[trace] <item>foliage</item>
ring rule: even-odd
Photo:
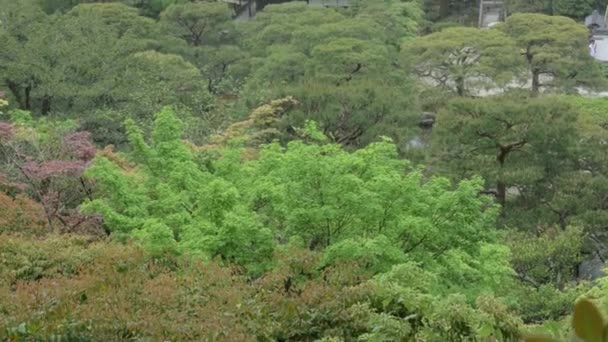
[[[519,56],[514,42],[499,30],[458,27],[444,29],[439,32],[417,38],[406,43],[403,47],[405,57],[419,76],[429,79],[438,86],[445,87],[462,96],[469,94],[472,88],[477,88],[485,83],[491,86],[507,84],[517,73],[520,65]]]
[[[521,232],[513,232],[509,238],[511,248],[513,252],[513,266],[520,276],[533,285],[546,284],[552,284],[558,288],[563,288],[565,282],[573,278],[576,269],[581,260],[581,253],[583,242],[582,230],[570,227],[563,231],[559,229],[548,229],[534,236],[533,234]]]
[[[608,324],[604,324],[604,319],[602,314],[594,303],[588,299],[583,298],[578,301],[574,307],[572,317],[573,339],[578,341],[591,342],[600,342],[608,340],[606,333],[608,330]],[[525,338],[525,341],[550,342],[557,341],[551,338],[540,336],[531,336]]]
[[[414,36],[415,28],[414,21],[421,15],[414,2],[399,3],[391,2],[397,12],[386,11],[379,2],[363,2],[348,13],[309,7],[302,3],[290,3],[268,6],[254,21],[243,27],[246,47],[254,58],[255,70],[243,89],[249,106],[256,106],[271,99],[292,96],[302,104],[284,118],[284,127],[303,127],[307,119],[316,121],[323,132],[331,141],[353,147],[361,147],[375,140],[382,132],[395,138],[399,144],[410,133],[394,129],[393,121],[405,124],[410,119],[413,102],[410,96],[412,85],[408,76],[398,63],[398,49],[403,39]]]
[[[520,0],[507,0],[507,5],[511,13],[526,12],[536,12],[551,15],[558,15],[567,16],[576,19],[581,19],[590,14],[598,6],[598,2],[594,0],[581,0],[577,1],[573,0],[555,0],[551,1],[545,0],[524,1]]]
[[[220,39],[219,35],[223,25],[229,24],[231,12],[227,4],[220,2],[188,2],[183,4],[173,4],[161,13],[161,19],[168,25],[170,30],[176,35],[183,39],[191,45],[198,46],[207,41],[216,41]]]
[[[487,30],[461,26],[477,23],[477,0],[350,0],[348,8],[317,7],[301,2],[260,4],[255,20],[240,20],[241,5],[193,0],[0,0],[0,340],[53,340],[468,341],[520,341],[523,332],[545,332],[556,338],[568,338],[571,304],[584,295],[606,308],[606,277],[586,283],[588,265],[608,257],[607,215],[606,100],[563,94],[606,86],[600,66],[587,54],[587,30],[569,17],[580,20],[592,6],[605,6],[605,1],[510,1],[507,21]],[[591,306],[578,303],[574,321]],[[599,329],[579,329],[574,329],[582,338]]]
[[[140,165],[124,168],[100,156],[86,174],[96,182],[96,198],[83,206],[85,211],[103,214],[107,228],[116,234],[132,234],[140,243],[157,252],[166,249],[210,257],[219,256],[223,259],[256,268],[268,261],[274,245],[273,235],[280,241],[298,236],[312,249],[322,249],[340,241],[344,244],[329,251],[327,261],[349,259],[351,247],[363,242],[376,250],[391,240],[394,255],[385,268],[407,257],[432,264],[443,265],[456,253],[463,258],[464,269],[451,271],[456,276],[480,265],[471,264],[471,256],[481,253],[484,243],[496,239],[489,230],[496,214],[484,197],[476,198],[480,184],[479,180],[464,181],[452,192],[448,180],[438,178],[425,182],[419,172],[403,175],[404,162],[399,161],[394,146],[387,142],[377,143],[351,154],[332,144],[320,145],[291,142],[285,150],[275,143],[262,148],[257,159],[246,162],[241,160],[240,149],[230,148],[219,151],[223,157],[198,165],[195,153],[180,141],[182,124],[170,109],[165,109],[157,115],[151,143],[146,143],[139,129],[131,122],[126,122],[132,148],[131,160]],[[252,119],[259,120],[281,102],[277,102],[252,112]],[[377,241],[356,240],[357,235],[372,238],[376,235]],[[365,205],[357,199],[367,197]]]
[[[39,203],[37,203],[23,194],[17,194],[14,198],[3,192],[0,192],[0,205],[3,209],[3,213],[0,217],[0,233],[10,233],[14,232],[40,234],[45,232],[45,218],[44,211]],[[0,186],[4,185],[2,178],[0,178]]]
[[[145,142],[141,131],[132,120],[127,122],[127,130],[133,153],[133,160],[143,163],[141,167],[125,170],[104,157],[97,157],[94,166],[87,171],[87,175],[95,180],[100,197],[85,204],[84,209],[89,212],[100,212],[105,218],[104,224],[114,233],[133,234],[139,242],[156,252],[172,249],[186,253],[204,255],[211,257],[220,256],[226,260],[254,267],[268,261],[273,249],[270,232],[259,224],[255,216],[240,204],[238,190],[231,184],[195,164],[195,156],[180,139],[183,123],[176,118],[171,110],[167,108],[157,114],[151,145]]]
[[[99,233],[98,219],[92,216],[82,215],[76,207],[91,193],[91,185],[82,178],[82,173],[96,153],[96,149],[90,142],[88,132],[74,132],[73,128],[38,123],[32,127],[26,124],[33,124],[28,112],[17,111],[10,114],[17,124],[0,123],[4,130],[0,130],[0,190],[6,192],[4,202],[18,208],[18,211],[5,213],[0,221],[5,221],[7,230],[21,230],[13,225],[21,222],[25,231],[29,229],[40,230],[41,208],[46,224],[41,225],[51,231]]]
[[[557,171],[568,167],[569,146],[576,140],[576,111],[566,103],[555,98],[542,98],[516,101],[508,98],[498,99],[458,99],[451,102],[443,112],[439,113],[435,144],[441,151],[441,158],[447,163],[445,171],[461,177],[476,174],[482,175],[488,183],[488,188],[493,188],[499,203],[506,205],[508,188],[516,187],[526,198],[528,190],[530,195],[545,196],[550,195],[549,188],[537,189],[545,182],[549,183]]]
[[[598,65],[588,53],[587,43],[588,33],[587,28],[571,19],[563,17],[529,13],[521,14],[510,15],[500,28],[508,35],[514,39],[524,58],[532,78],[531,88],[533,92],[539,92],[541,88],[554,87],[568,88],[577,85],[595,86],[603,82]]]
[[[490,336],[514,340],[519,334],[520,323],[495,299],[486,297],[468,305],[461,297],[434,295],[428,291],[433,276],[416,265],[408,263],[394,268],[384,275],[370,279],[363,276],[354,284],[351,279],[358,269],[345,265],[325,270],[322,276],[296,281],[296,276],[312,272],[317,255],[295,248],[290,248],[276,255],[278,267],[255,281],[249,281],[234,270],[214,263],[182,258],[168,264],[147,257],[135,246],[105,242],[87,243],[80,239],[51,238],[34,242],[22,239],[8,239],[0,237],[0,251],[3,276],[0,285],[0,322],[5,328],[0,333],[1,338],[24,339],[43,339],[56,338],[124,340],[128,338],[151,339],[185,339],[248,340],[253,337],[266,340],[289,339],[303,340],[324,339],[370,340],[395,339],[423,339],[457,341],[463,338],[484,338]]]

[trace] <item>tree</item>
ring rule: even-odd
[[[580,1],[570,0],[554,0],[555,12],[560,15],[567,16],[576,19],[582,19],[589,14],[598,7],[598,0],[584,0]]]
[[[47,18],[40,8],[27,1],[20,2],[6,1],[1,1],[0,6],[1,10],[0,15],[0,41],[3,48],[0,51],[0,70],[2,82],[11,93],[15,103],[21,108],[27,110],[31,109],[31,93],[37,82],[31,74],[32,68],[22,61],[27,61],[28,55],[24,45],[33,37],[37,28],[46,23]]]
[[[417,35],[420,24],[423,20],[424,13],[418,1],[380,1],[376,0],[362,1],[355,0],[353,4],[355,16],[358,20],[371,20],[377,24],[384,28],[385,43],[392,46],[398,50],[404,41]]]
[[[582,251],[586,256],[603,258],[607,257],[608,238],[604,232],[608,222],[608,217],[605,213],[607,206],[605,195],[608,191],[608,179],[605,175],[608,165],[606,157],[604,143],[608,137],[606,130],[606,118],[605,114],[608,107],[607,100],[599,98],[595,99],[576,96],[564,98],[578,111],[577,128],[578,139],[571,148],[574,156],[573,168],[564,172],[556,181],[554,195],[546,202],[555,216],[555,220],[563,229],[571,225],[582,228],[586,235],[585,244]]]
[[[151,19],[139,17],[136,10],[122,4],[109,4],[91,4],[79,5],[66,14],[45,19],[31,19],[36,23],[26,30],[17,30],[18,22],[11,20],[4,31],[0,31],[0,38],[5,44],[0,58],[2,67],[0,71],[6,84],[19,108],[46,115],[54,111],[68,112],[89,110],[93,107],[115,106],[114,82],[121,72],[120,68],[126,55],[150,48],[154,32]],[[54,42],[51,49],[47,46],[49,41]],[[20,9],[25,13],[30,13],[24,9]],[[14,29],[11,25],[17,25]]]
[[[292,96],[301,102],[301,106],[284,117],[283,126],[285,130],[303,126],[308,119],[316,121],[322,130],[331,140],[354,148],[372,142],[381,134],[389,134],[400,142],[413,130],[404,127],[406,122],[412,119],[410,112],[415,105],[411,95],[412,83],[405,71],[398,62],[397,55],[399,40],[412,34],[413,22],[418,19],[419,11],[414,10],[417,5],[408,3],[407,9],[394,5],[404,11],[393,13],[393,18],[402,24],[392,23],[389,30],[380,24],[379,5],[363,4],[344,15],[337,11],[312,8],[300,2],[269,6],[246,29],[244,44],[253,57],[252,66],[253,73],[244,87],[244,97],[249,106],[256,106],[271,99]],[[397,39],[395,30],[406,35]]]
[[[494,84],[503,85],[512,79],[521,64],[519,60],[514,41],[499,30],[493,29],[480,29],[459,27],[446,29],[442,31],[413,39],[403,45],[402,50],[408,64],[412,65],[415,72],[419,77],[431,79],[433,83],[451,90],[461,97],[470,93],[470,88],[480,84]]]
[[[563,89],[577,85],[586,85],[591,86],[596,85],[600,82],[602,77],[597,65],[589,54],[587,48],[588,31],[585,27],[568,18],[563,17],[529,13],[527,14],[515,14],[509,17],[501,27],[504,32],[515,40],[527,65],[529,74],[531,78],[531,88],[534,93],[538,93],[543,88],[558,87]]]
[[[33,124],[29,113],[18,111],[12,113],[14,124],[0,122],[0,189],[17,198],[29,197],[35,200],[42,207],[48,232],[84,232],[99,234],[99,222],[95,216],[82,215],[77,208],[84,198],[92,195],[92,185],[81,176],[95,154],[96,150],[89,140],[90,135],[86,132],[74,132],[73,127],[48,124]]]
[[[523,13],[528,12],[541,13],[549,15],[558,15],[567,16],[576,19],[581,19],[590,14],[592,10],[598,6],[598,1],[594,0],[582,0],[578,1],[574,0],[535,0],[531,1],[513,0],[507,0],[507,7],[511,13]]]
[[[222,37],[220,35],[223,28],[231,22],[231,12],[227,4],[220,2],[188,2],[183,4],[175,4],[170,6],[162,12],[161,19],[175,35],[183,39],[189,44],[193,46],[199,46],[205,43],[221,41]]]
[[[249,74],[249,68],[247,64],[247,54],[236,45],[221,45],[217,47],[214,46],[201,48],[197,53],[194,59],[196,63],[201,70],[202,75],[207,79],[207,90],[212,94],[233,94],[239,91],[243,79]]]
[[[343,260],[344,252],[357,245],[385,246],[389,241],[393,252],[388,266],[406,259],[437,265],[438,272],[453,272],[450,276],[468,272],[466,267],[457,270],[448,264],[456,257],[462,265],[471,263],[483,246],[495,242],[496,236],[491,229],[497,213],[486,196],[477,196],[482,187],[479,179],[461,182],[453,191],[449,181],[439,177],[424,182],[421,172],[402,173],[407,163],[398,159],[396,147],[387,141],[372,144],[356,152],[347,152],[340,145],[297,141],[290,142],[285,149],[276,143],[264,146],[257,156],[246,158],[243,150],[232,142],[219,148],[193,149],[180,140],[182,124],[168,108],[157,114],[151,144],[146,143],[140,129],[131,122],[127,123],[132,151],[127,162],[117,162],[118,158],[99,157],[86,173],[96,184],[95,198],[82,206],[85,211],[103,214],[106,227],[114,234],[132,236],[152,250],[176,249],[185,253],[210,257],[221,256],[224,260],[237,263],[258,271],[267,263],[275,243],[301,239],[311,250],[323,250],[336,244],[333,260]],[[287,98],[251,113],[264,133],[264,123],[272,124],[277,111],[287,110],[292,102]],[[310,137],[318,136],[312,126],[307,128]],[[239,127],[249,130],[243,122]]]
[[[213,104],[213,99],[207,89],[207,85],[198,69],[179,55],[161,53],[153,51],[146,51],[129,55],[123,61],[122,72],[114,86],[116,106],[139,118],[149,118],[150,114],[160,110],[163,106],[172,105],[178,106],[196,114],[200,114],[209,110]]]
[[[576,139],[576,110],[566,103],[556,98],[549,97],[540,99],[516,100],[505,98],[479,99],[457,99],[450,103],[446,109],[438,114],[433,144],[441,153],[441,160],[448,173],[454,175],[457,179],[475,174],[480,175],[488,182],[488,187],[492,188],[498,202],[504,206],[507,202],[507,192],[509,188],[517,188],[523,198],[550,198],[552,191],[552,184],[560,173],[571,168],[570,148]]]
[[[460,18],[469,16],[476,13],[478,6],[478,2],[471,0],[463,0],[459,1],[451,0],[424,0],[423,2],[426,15],[430,21],[436,21],[450,17]]]
[[[509,244],[513,252],[512,263],[515,270],[523,281],[537,288],[543,285],[549,284],[560,290],[575,280],[578,266],[582,260],[581,255],[583,244],[583,231],[579,228],[570,227],[564,230],[559,227],[542,230],[536,233],[526,232],[510,232],[509,237]]]
[[[183,124],[168,107],[156,115],[151,144],[146,143],[141,129],[131,120],[126,123],[130,144],[134,151],[132,161],[141,163],[141,168],[133,169],[127,165],[121,165],[105,157],[98,157],[86,174],[96,182],[97,198],[83,205],[83,211],[103,214],[104,223],[113,234],[132,236],[151,252],[157,253],[173,251],[210,258],[218,256],[227,261],[245,266],[252,272],[259,272],[265,269],[274,249],[271,231],[261,226],[255,214],[247,210],[239,201],[240,193],[234,185],[196,165],[194,153],[181,140]]]

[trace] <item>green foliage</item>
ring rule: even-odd
[[[570,306],[583,294],[606,306],[606,277],[592,284],[580,281],[577,269],[591,254],[605,259],[607,214],[606,101],[567,95],[542,96],[543,92],[564,93],[606,85],[599,66],[587,53],[587,29],[570,19],[549,14],[582,18],[596,1],[509,1],[509,14],[516,12],[496,28],[481,30],[460,25],[476,21],[478,2],[471,0],[352,0],[348,8],[321,8],[298,1],[267,6],[252,20],[232,20],[238,9],[222,2],[175,0],[86,1],[82,0],[0,0],[0,108],[0,149],[0,340],[92,340],[431,341],[516,341],[524,331],[545,331],[557,338],[567,337]],[[601,320],[580,320],[594,309],[580,301],[574,315],[576,333],[590,341],[596,339]],[[466,96],[531,78],[532,89],[507,90],[504,95],[480,99]],[[97,146],[115,145],[97,151],[82,128],[90,131]],[[402,157],[424,161],[427,167],[416,167]],[[414,141],[432,142],[414,150]],[[55,234],[80,233],[87,238]]]
[[[223,158],[210,161],[212,166],[199,166],[194,152],[180,140],[182,124],[168,108],[157,115],[150,145],[146,143],[140,129],[131,122],[126,123],[132,149],[130,160],[140,165],[126,169],[101,156],[86,173],[96,181],[98,198],[82,206],[86,211],[103,213],[107,227],[116,234],[132,234],[141,243],[156,251],[163,246],[186,253],[211,257],[220,256],[224,259],[256,268],[268,261],[274,245],[273,239],[288,240],[299,235],[312,250],[330,247],[323,265],[371,257],[367,262],[375,273],[407,259],[424,262],[453,277],[472,277],[468,281],[483,282],[479,276],[467,276],[489,266],[473,261],[483,254],[486,262],[496,262],[493,267],[498,274],[508,274],[508,268],[495,268],[509,257],[495,249],[486,250],[485,243],[495,241],[497,236],[491,231],[496,212],[485,197],[477,197],[481,180],[462,181],[454,191],[447,180],[438,177],[425,182],[419,172],[403,173],[406,163],[397,159],[396,147],[387,141],[373,144],[352,154],[333,144],[310,145],[295,141],[284,148],[275,143],[263,147],[256,159],[246,162],[241,160],[239,149],[231,148],[220,150]],[[452,261],[458,254],[462,267],[456,269]],[[384,256],[372,256],[379,250],[385,250]],[[491,289],[500,284],[484,284]]]
[[[161,19],[172,33],[181,38],[191,45],[198,46],[208,42],[215,42],[221,39],[220,32],[224,26],[228,24],[231,18],[231,12],[227,4],[220,2],[187,2],[182,4],[174,4],[165,9],[161,15]]]
[[[61,277],[63,275],[74,275],[78,273],[78,269],[92,260],[99,252],[99,245],[88,248],[86,239],[82,237],[53,237],[43,242],[36,242],[36,240],[13,239],[6,236],[0,236],[0,272],[1,278],[0,285],[5,286],[13,286],[19,281],[33,281],[45,278]]]
[[[238,203],[239,193],[233,185],[197,166],[194,155],[181,140],[183,125],[167,107],[156,116],[151,144],[146,143],[140,129],[131,121],[127,122],[127,130],[134,160],[142,163],[142,167],[126,171],[104,157],[98,157],[95,165],[86,172],[96,181],[100,197],[84,205],[84,210],[102,213],[110,230],[117,233],[132,234],[143,245],[155,252],[168,248],[191,254],[198,254],[210,257],[220,256],[224,259],[253,267],[268,261],[273,249],[270,232],[258,225],[255,218]]]
[[[574,143],[576,135],[576,111],[566,103],[555,98],[545,98],[514,101],[507,98],[495,99],[465,99],[452,101],[445,110],[438,115],[438,123],[435,137],[435,147],[441,149],[441,158],[447,163],[445,171],[455,175],[481,174],[488,183],[488,188],[494,188],[498,201],[504,205],[507,199],[507,189],[513,187],[543,196],[550,194],[533,188],[533,184],[542,184],[541,179],[546,180],[556,176],[555,172],[567,166],[570,145]]]
[[[198,114],[208,111],[213,104],[213,99],[209,93],[198,69],[178,55],[167,54],[151,51],[147,51],[133,54],[126,59],[124,72],[121,79],[116,86],[120,89],[117,101],[125,104],[121,106],[123,110],[140,118],[160,110],[165,105],[175,105]]]
[[[19,126],[23,126],[32,127],[33,125],[33,119],[31,113],[27,111],[16,109],[11,111],[7,114],[9,114],[10,122],[14,124]]]
[[[583,243],[583,234],[582,229],[569,227],[564,232],[559,229],[553,229],[535,234],[523,232],[512,232],[509,237],[511,248],[513,252],[513,267],[519,274],[534,285],[543,284],[552,284],[561,289],[565,283],[574,276],[574,272],[581,261],[581,254]]]
[[[369,270],[372,274],[383,273],[391,269],[391,266],[404,263],[407,259],[406,255],[385,236],[381,235],[373,239],[349,239],[343,240],[332,245],[327,249],[321,262],[321,266],[328,265],[346,263],[355,263],[360,264],[363,269]]]
[[[507,0],[507,5],[511,13],[526,12],[536,12],[551,15],[558,15],[567,16],[576,19],[581,19],[590,14],[598,6],[598,2],[594,0],[552,0],[537,0],[527,1],[517,0]]]
[[[588,299],[584,298],[577,301],[572,314],[572,321],[573,333],[572,340],[588,342],[600,342],[608,340],[608,336],[606,333],[608,330],[608,324],[604,324],[604,319],[602,314],[594,303]],[[525,341],[551,342],[556,340],[548,337],[538,336],[525,337]]]
[[[499,30],[491,29],[480,29],[460,27],[448,28],[436,33],[416,38],[406,43],[402,48],[406,61],[419,76],[430,79],[438,86],[447,88],[462,96],[470,93],[470,87],[478,88],[484,84],[492,86],[505,84],[518,74],[521,64],[514,41]]]
[[[284,117],[284,127],[303,127],[307,119],[319,122],[319,127],[330,140],[347,146],[361,147],[375,140],[378,135],[383,134],[393,136],[399,144],[410,134],[412,126],[406,131],[394,129],[394,121],[406,126],[414,106],[411,96],[412,82],[398,63],[398,50],[403,40],[413,36],[416,29],[414,24],[421,14],[416,2],[391,2],[387,4],[373,1],[361,3],[343,14],[332,9],[321,9],[307,6],[301,2],[267,6],[254,21],[243,26],[245,46],[254,57],[254,71],[244,88],[245,98],[249,106],[256,106],[271,99],[292,96],[302,102],[300,107]]]
[[[588,33],[587,28],[571,19],[565,17],[528,13],[517,13],[508,17],[504,24],[500,25],[500,29],[514,39],[524,58],[532,78],[532,92],[538,92],[544,87],[550,86],[568,89],[575,85],[597,86],[602,85],[604,81],[598,65],[588,53],[587,43]],[[546,76],[547,80],[541,80],[541,76]]]

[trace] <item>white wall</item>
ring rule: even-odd
[[[608,35],[598,35],[593,37],[596,43],[596,53],[595,58],[601,61],[608,61]]]

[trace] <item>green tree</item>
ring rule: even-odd
[[[234,185],[197,166],[193,152],[181,140],[183,124],[170,109],[165,109],[156,115],[151,144],[147,144],[140,129],[131,121],[126,122],[130,143],[133,149],[132,160],[141,163],[142,169],[126,169],[104,157],[98,157],[87,173],[97,184],[97,198],[83,205],[83,210],[104,214],[106,226],[116,235],[131,235],[152,252],[176,251],[211,258],[218,256],[225,260],[246,266],[254,273],[264,269],[273,252],[274,244],[270,230],[261,226],[255,214],[247,209],[239,199],[239,191]]]
[[[231,12],[227,4],[222,2],[189,2],[182,4],[175,4],[170,6],[162,12],[161,19],[174,34],[183,39],[189,44],[193,46],[199,46],[208,42],[216,42],[222,40],[221,33],[224,26],[230,23],[231,19]]]
[[[27,1],[20,2],[8,1],[4,1],[0,2],[0,41],[3,48],[0,51],[0,71],[3,83],[10,91],[15,103],[21,108],[27,110],[31,108],[32,96],[32,91],[35,87],[37,82],[32,74],[31,65],[27,65],[28,58],[34,56],[29,54],[25,46],[34,35],[38,27],[46,24],[48,19],[42,10],[38,6]]]
[[[602,82],[602,77],[597,64],[589,54],[587,48],[588,30],[582,25],[569,18],[528,13],[511,15],[501,27],[504,32],[515,40],[528,67],[528,74],[525,78],[531,77],[531,88],[534,93],[538,93],[543,88],[567,89],[577,85],[593,86]]]
[[[566,285],[575,279],[578,266],[581,260],[581,254],[583,243],[583,229],[570,227],[565,230],[557,227],[552,229],[546,229],[536,234],[528,232],[513,232],[509,234],[509,244],[513,252],[512,263],[519,277],[525,282],[537,288],[543,285],[549,284],[559,289],[563,289]]]
[[[459,27],[446,29],[442,31],[411,40],[401,47],[408,65],[412,65],[413,69],[418,76],[429,79],[440,87],[445,87],[453,91],[460,96],[468,95],[472,89],[484,84],[491,85],[504,85],[514,77],[521,65],[514,41],[499,30],[493,29],[480,29]]]
[[[178,55],[159,53],[152,50],[133,54],[125,58],[121,75],[116,82],[114,86],[116,106],[140,118],[144,118],[168,105],[178,106],[194,114],[200,114],[209,110],[213,104],[213,99],[207,89],[207,84],[202,77],[199,69]]]
[[[369,19],[384,28],[385,43],[399,49],[403,41],[415,36],[418,32],[420,22],[422,22],[424,14],[419,1],[396,1],[398,0],[384,1],[373,0],[365,1],[359,1],[355,0],[352,5],[355,17],[361,20]]]
[[[549,15],[558,15],[567,16],[576,19],[580,19],[590,14],[598,5],[598,1],[594,0],[531,0],[507,0],[507,7],[511,13],[528,12],[543,13]]]
[[[18,29],[19,22],[10,19],[4,30],[0,31],[0,38],[5,42],[1,57],[3,67],[1,71],[3,79],[20,108],[45,115],[53,111],[64,112],[89,110],[93,107],[112,106],[114,102],[115,79],[119,76],[124,58],[131,53],[151,47],[151,36],[154,35],[153,23],[150,19],[139,17],[136,10],[124,5],[111,3],[79,5],[65,15],[37,19],[29,18],[36,23],[26,30]],[[39,15],[35,10],[17,9],[25,15]],[[54,42],[50,48],[48,42]]]
[[[252,74],[244,88],[244,95],[247,105],[254,106],[271,99],[292,96],[301,102],[301,106],[284,117],[283,126],[286,131],[305,125],[306,120],[314,120],[331,140],[352,147],[362,146],[373,141],[381,134],[389,135],[402,142],[416,127],[406,127],[416,103],[411,96],[413,85],[406,72],[398,62],[398,51],[399,41],[413,35],[414,21],[419,19],[419,11],[414,10],[415,4],[407,3],[409,10],[393,13],[403,24],[390,25],[391,30],[387,30],[380,24],[379,5],[363,4],[343,14],[336,10],[313,8],[301,2],[269,6],[251,23],[247,23],[243,40],[245,48],[252,56]],[[393,29],[407,35],[398,38]]]
[[[432,21],[437,21],[443,19],[450,18],[466,19],[477,14],[478,6],[478,2],[471,0],[424,0],[423,3],[427,18]],[[471,18],[474,23],[477,18]]]
[[[607,138],[606,125],[607,121],[605,113],[608,108],[608,102],[601,98],[587,98],[575,96],[565,98],[577,111],[577,132],[579,137],[572,147],[572,152],[576,157],[573,161],[573,168],[565,171],[555,184],[556,191],[547,203],[554,215],[556,221],[562,228],[571,225],[583,228],[586,236],[583,253],[587,255],[600,255],[603,259],[606,254],[606,248],[608,242],[603,232],[608,219],[604,197],[608,187],[608,180],[605,175],[608,165],[608,161],[604,152],[604,142]]]
[[[576,139],[576,110],[567,103],[555,97],[528,100],[503,98],[479,99],[458,99],[450,103],[446,109],[438,114],[437,125],[433,138],[435,146],[440,152],[441,163],[446,167],[445,171],[457,178],[473,175],[482,175],[496,196],[497,201],[504,206],[507,202],[507,189],[516,187],[522,194],[521,198],[551,198],[551,185],[562,170],[568,170],[571,166],[570,148]]]
[[[229,146],[220,149],[196,151],[180,140],[183,124],[172,111],[165,109],[157,115],[151,143],[146,143],[140,129],[131,122],[126,123],[133,152],[128,159],[134,164],[112,162],[118,158],[98,157],[94,166],[86,172],[97,184],[96,198],[82,207],[87,211],[101,213],[109,230],[118,235],[133,236],[143,245],[160,252],[164,248],[211,257],[218,256],[259,271],[268,261],[275,241],[303,240],[310,250],[323,250],[329,247],[325,265],[357,256],[349,254],[361,246],[362,250],[387,249],[387,254],[369,260],[369,269],[380,271],[407,259],[425,263],[448,278],[483,281],[484,266],[474,261],[485,251],[493,250],[500,260],[509,260],[504,252],[490,246],[498,240],[493,227],[497,212],[486,196],[478,196],[482,183],[480,179],[463,181],[454,189],[446,178],[435,178],[425,181],[420,171],[404,173],[407,163],[398,159],[396,147],[388,141],[378,142],[355,152],[347,152],[338,144],[322,144],[293,141],[284,148],[277,143],[264,146],[254,160],[243,159],[243,149]],[[280,104],[274,104],[253,114],[261,119],[261,115]],[[306,128],[314,137],[314,125]],[[486,285],[497,290],[498,284]]]

